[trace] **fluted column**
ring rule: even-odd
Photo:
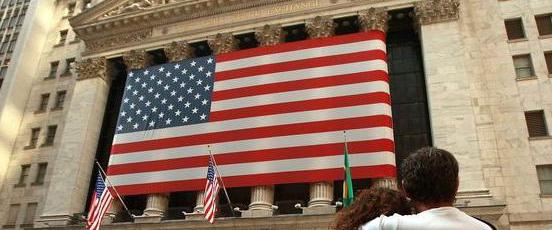
[[[178,42],[174,42],[167,44],[164,48],[165,55],[166,55],[170,63],[171,62],[176,62],[185,59],[190,58],[192,55],[192,49],[188,44],[188,43],[184,41],[180,41]]]
[[[168,202],[169,194],[167,193],[161,193],[157,194],[149,194],[147,198],[147,202],[146,207],[144,211],[144,215],[149,216],[163,216],[167,210],[168,206]]]
[[[386,10],[382,8],[369,8],[368,10],[360,11],[359,13],[359,17],[358,17],[360,25],[360,30],[364,32],[368,31],[377,30],[381,31],[386,32],[388,27],[388,14]]]
[[[372,179],[372,183],[371,188],[389,188],[395,190],[399,189],[397,187],[397,185],[396,178],[390,177],[386,177],[388,178],[376,178]]]
[[[103,57],[80,60],[77,65],[77,78],[71,98],[70,104],[67,108],[66,122],[60,133],[61,138],[58,152],[53,160],[57,163],[50,169],[52,183],[48,187],[48,195],[45,200],[40,219],[36,225],[40,227],[48,226],[65,225],[70,224],[73,214],[82,212],[88,196],[89,180],[91,176],[103,119],[111,82],[107,60]]]
[[[194,208],[194,213],[203,213],[204,209],[204,201],[205,195],[204,191],[198,191],[196,194],[196,206]]]
[[[120,213],[122,209],[122,205],[119,199],[115,198],[112,202],[111,206],[110,206],[105,215],[103,219],[103,223],[101,224],[106,224],[113,223],[118,214],[119,213]]]
[[[334,213],[336,208],[330,205],[333,200],[333,181],[325,181],[323,182],[316,182],[310,184],[310,196],[308,204],[308,207],[303,209],[303,214],[315,214]],[[309,35],[309,39],[323,38],[333,36],[334,34],[335,25],[332,18],[329,16],[317,16],[314,18],[306,21],[306,30]]]

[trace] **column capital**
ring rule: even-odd
[[[174,41],[164,46],[164,50],[165,54],[169,60],[170,62],[174,62],[189,58],[192,56],[192,49],[186,41],[177,41],[179,42]]]
[[[372,30],[377,30],[381,31],[386,32],[388,27],[388,15],[387,11],[383,8],[369,8],[369,9],[362,11],[359,12],[359,17],[358,17],[360,25],[360,30],[364,32]]]
[[[306,23],[306,30],[309,35],[310,39],[316,38],[331,37],[334,33],[334,31],[335,25],[331,16],[316,16],[315,18],[307,20]]]
[[[280,25],[269,25],[267,24],[261,28],[257,28],[255,32],[255,36],[256,38],[259,42],[259,46],[267,46],[279,44],[281,41],[282,37],[281,35],[282,29]]]
[[[213,36],[212,36],[208,39],[208,43],[210,47],[215,55],[226,53],[233,51],[237,49],[237,41],[233,36],[231,33],[220,33]]]
[[[91,58],[82,60],[77,62],[75,69],[77,73],[77,80],[81,80],[95,78],[100,78],[108,82],[107,65],[107,61],[105,57],[98,57],[96,58]]]
[[[123,61],[127,68],[127,70],[136,69],[140,69],[145,67],[148,65],[149,61],[148,55],[145,50],[131,50],[129,51],[124,53],[123,56]]]
[[[415,3],[414,11],[416,20],[419,25],[425,25],[456,20],[459,19],[460,4],[460,0],[423,0]]]

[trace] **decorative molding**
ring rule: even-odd
[[[77,80],[81,80],[95,78],[100,78],[108,82],[107,62],[105,57],[98,57],[96,58],[91,58],[79,61],[76,64]]]
[[[361,11],[360,10],[358,20],[359,18],[360,27],[361,31],[379,30],[380,31],[386,32],[388,27],[388,13],[385,9],[381,8],[370,8],[367,10]]]
[[[177,42],[172,42],[166,45],[164,48],[165,55],[166,55],[170,62],[174,62],[189,58],[192,56],[192,49],[186,41],[181,41]]]
[[[132,32],[124,34],[120,34],[116,36],[90,41],[85,42],[86,46],[87,52],[96,52],[108,49],[112,47],[126,45],[138,42],[151,37],[151,31],[149,28],[148,30],[144,30]]]
[[[208,39],[208,43],[210,47],[215,55],[226,53],[233,51],[237,49],[237,41],[233,36],[231,33],[220,33],[213,36],[212,36]]]
[[[306,30],[309,35],[310,39],[328,37],[334,35],[334,31],[335,25],[331,16],[317,16],[314,18],[306,21]]]
[[[261,28],[257,28],[255,32],[255,36],[258,41],[260,46],[268,46],[275,45],[280,43],[282,39],[282,29],[280,25],[265,25],[265,26]]]
[[[148,54],[147,54],[145,50],[130,50],[132,51],[125,52],[123,55],[123,61],[127,68],[127,70],[136,69],[140,69],[148,66],[149,60]]]
[[[101,18],[104,18],[111,17],[123,14],[137,11],[146,9],[153,6],[154,4],[155,3],[150,0],[139,0],[135,1],[130,1],[120,6],[115,9],[108,12],[104,14]]]
[[[420,25],[425,25],[456,20],[460,19],[459,18],[460,4],[460,0],[424,0],[415,3],[414,11],[417,22]]]

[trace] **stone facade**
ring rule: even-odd
[[[90,175],[110,84],[110,67],[105,60],[121,56],[128,69],[149,66],[148,50],[163,49],[170,62],[192,56],[189,43],[206,40],[215,54],[237,50],[237,43],[232,35],[254,31],[260,46],[275,45],[282,41],[282,27],[304,23],[310,38],[333,36],[335,27],[333,19],[357,15],[361,31],[376,30],[386,31],[388,11],[411,8],[422,49],[433,145],[454,152],[460,164],[460,189],[456,205],[469,213],[490,221],[501,229],[548,229],[552,224],[552,197],[540,194],[536,166],[552,164],[552,137],[529,138],[524,115],[524,111],[543,110],[547,124],[552,124],[552,81],[546,67],[544,52],[552,50],[552,37],[539,36],[534,16],[552,13],[552,2],[544,0],[419,0],[262,0],[240,1],[227,0],[207,1],[120,1],[108,0],[70,19],[71,25],[87,46],[77,42],[62,48],[54,47],[59,30],[69,27],[67,20],[58,19],[59,25],[52,26],[40,57],[39,70],[28,88],[29,97],[20,109],[20,125],[9,129],[15,136],[13,149],[0,149],[8,162],[6,175],[0,174],[0,225],[4,224],[9,206],[14,203],[39,202],[35,227],[62,226],[71,223],[72,214],[84,211],[88,187],[88,179]],[[327,214],[332,209],[333,183],[322,182],[311,184],[309,207],[302,207],[304,216],[222,219],[216,227],[222,229],[241,226],[245,229],[256,229],[268,226],[272,229],[285,229],[291,226],[325,230],[332,216]],[[158,217],[166,211],[167,194],[150,194],[147,200],[148,213],[157,216],[152,224],[127,223],[110,225],[109,229],[139,228],[144,229],[208,227],[202,221],[163,221]],[[47,74],[50,62],[74,56],[80,59],[81,51],[84,60],[78,64],[76,76],[45,81],[38,77]],[[24,150],[33,127],[45,127],[51,124],[58,124],[58,134],[52,146],[35,150]],[[33,178],[36,162],[49,162],[44,186],[13,187],[17,183],[21,164],[32,164],[29,181]],[[66,109],[44,113],[33,113],[42,93],[67,89]],[[252,188],[250,210],[262,209],[262,216],[271,215],[275,189],[269,185]],[[530,53],[535,77],[517,79],[511,56]],[[509,42],[504,26],[504,20],[522,17],[526,38]],[[374,186],[395,187],[394,180],[378,180]],[[58,0],[54,13],[60,16],[67,2]],[[1,123],[6,110],[4,105],[0,118]],[[241,216],[258,216],[245,213]]]

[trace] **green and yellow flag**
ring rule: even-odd
[[[343,183],[343,207],[347,207],[352,203],[354,199],[352,179],[351,174],[350,166],[348,156],[348,152],[347,143],[345,139],[344,158],[344,171],[345,175]]]

